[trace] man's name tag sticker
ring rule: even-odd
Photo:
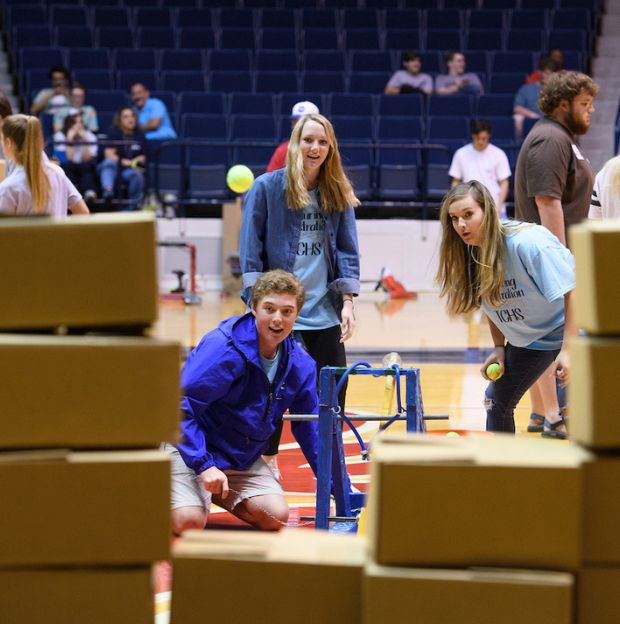
[[[585,158],[582,154],[576,144],[571,144],[571,146],[576,158],[579,160],[585,160]]]

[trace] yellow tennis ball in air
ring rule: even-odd
[[[488,378],[494,381],[498,379],[502,376],[501,366],[497,363],[492,363],[486,368],[486,373]]]
[[[448,431],[450,432],[446,433],[446,437],[460,437],[459,433],[455,431]]]
[[[250,168],[244,165],[234,165],[228,170],[226,178],[226,183],[231,190],[236,193],[246,193],[251,187],[254,180],[254,176]]]

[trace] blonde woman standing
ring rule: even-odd
[[[244,201],[240,246],[240,258],[243,275],[244,297],[246,301],[251,287],[264,272],[279,268],[293,273],[306,288],[307,299],[294,326],[296,336],[316,362],[318,371],[324,366],[346,366],[346,355],[343,343],[351,337],[355,327],[353,300],[359,293],[359,257],[354,208],[360,203],[343,169],[332,124],[321,114],[309,114],[300,118],[292,132],[288,148],[286,168],[262,175],[255,182]],[[274,456],[278,453],[279,433],[265,450],[266,455]],[[344,389],[340,397],[341,407],[344,402]]]
[[[88,214],[89,210],[79,193],[60,168],[43,156],[43,137],[40,122],[36,117],[18,114],[5,117],[2,127],[2,146],[6,158],[14,162],[15,166],[5,180],[0,185],[0,213],[10,215],[42,215],[65,217],[68,211],[74,214]]]
[[[488,190],[476,180],[457,185],[445,196],[440,213],[442,236],[437,281],[441,288],[441,296],[447,298],[447,308],[451,315],[462,314],[481,308],[487,317],[494,348],[480,369],[483,377],[491,382],[485,371],[491,363],[499,364],[502,375],[486,389],[487,430],[515,432],[514,410],[520,399],[553,362],[555,376],[542,376],[543,383],[550,384],[552,400],[545,403],[544,437],[566,438],[566,422],[560,414],[555,391],[556,376],[562,383],[567,383],[570,364],[566,344],[567,336],[576,334],[571,311],[571,292],[575,287],[574,260],[569,250],[544,226],[515,222],[501,222],[494,202]]]

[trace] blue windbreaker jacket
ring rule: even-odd
[[[283,351],[274,382],[271,386],[260,362],[257,333],[254,317],[249,313],[239,317],[233,317],[222,322],[218,328],[208,333],[190,355],[182,371],[181,379],[183,396],[180,404],[186,417],[181,426],[183,437],[178,449],[186,464],[198,474],[213,466],[221,469],[245,470],[260,457],[283,414],[288,408],[291,413],[318,414],[315,361],[290,336],[282,343]],[[315,474],[317,463],[317,421],[293,421],[292,431]]]

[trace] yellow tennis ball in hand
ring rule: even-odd
[[[502,372],[501,367],[498,363],[491,363],[486,370],[487,377],[493,381],[498,380],[502,376]]]
[[[228,170],[226,178],[226,183],[231,190],[236,193],[246,193],[251,187],[254,180],[254,176],[250,168],[244,165],[234,165]]]

